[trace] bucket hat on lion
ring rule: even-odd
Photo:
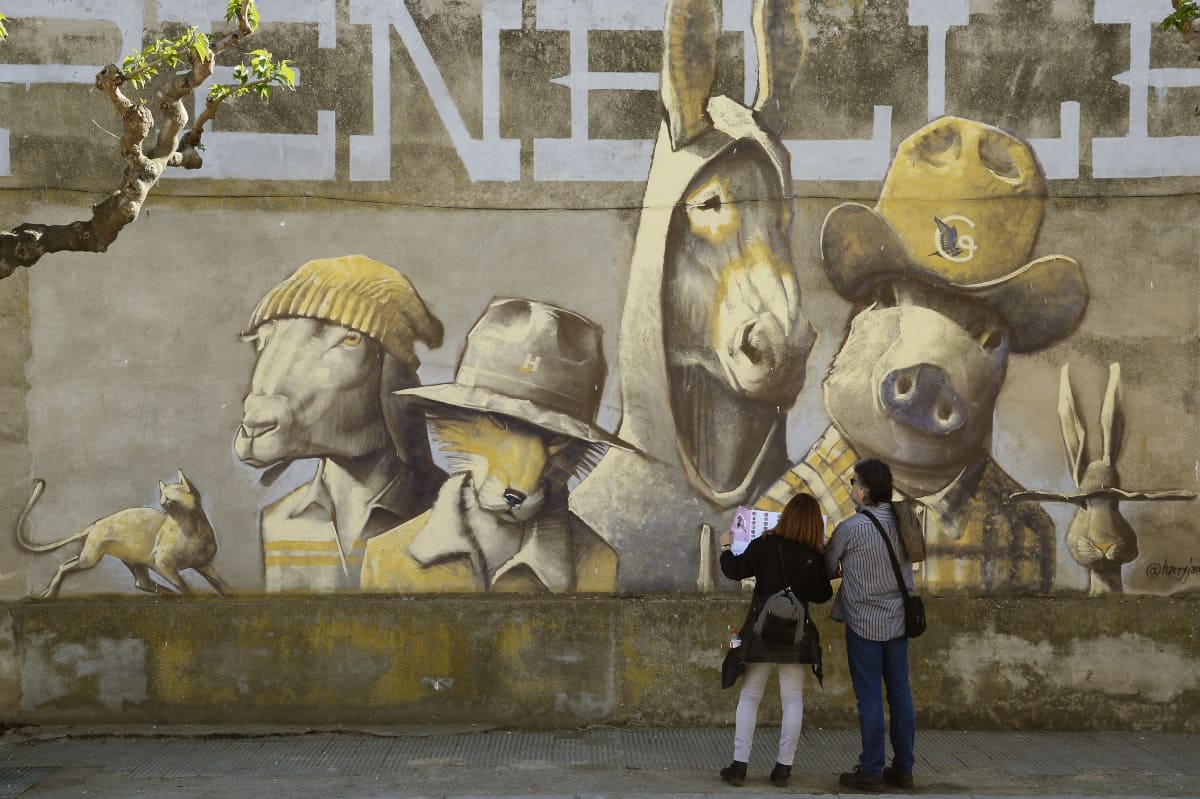
[[[1014,353],[1040,350],[1065,337],[1080,323],[1089,294],[1079,262],[1065,255],[1050,255],[1030,260],[1045,212],[1047,189],[1045,178],[1029,144],[998,128],[959,117],[941,117],[901,142],[874,208],[856,203],[842,203],[827,214],[820,239],[825,270],[838,293],[854,301],[866,300],[876,280],[910,276],[942,288],[977,299],[996,311],[1012,329]]]
[[[594,424],[606,375],[601,328],[584,316],[551,304],[523,299],[494,299],[468,335],[453,383],[435,384],[401,390],[397,394],[414,397],[430,404],[507,416],[551,432],[577,439],[629,449],[634,447]]]

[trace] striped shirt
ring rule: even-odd
[[[903,601],[887,549],[879,532],[871,520],[860,512],[838,524],[825,550],[826,565],[831,577],[835,576],[840,564],[842,580],[831,610],[831,619],[845,622],[858,635],[871,641],[886,641],[903,636],[905,632]],[[900,543],[895,517],[888,502],[868,507],[883,527],[896,555],[909,592],[913,592],[912,567]]]
[[[334,518],[333,500],[325,480],[326,461],[323,460],[312,482],[302,486],[262,510],[260,518],[260,535],[263,549],[265,590],[269,592],[302,592],[325,593],[359,590],[360,574],[368,539],[394,528],[421,512],[424,501],[403,466],[393,467],[397,474],[378,494],[367,502],[368,516],[362,529],[357,531],[339,530]]]

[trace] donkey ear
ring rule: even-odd
[[[667,113],[672,149],[677,150],[709,129],[711,125],[706,109],[716,73],[717,17],[712,0],[668,0],[664,33],[664,47],[660,94]]]
[[[1120,363],[1110,364],[1108,384],[1101,412],[1101,428],[1103,452],[1103,460],[1111,466],[1118,457],[1124,434],[1124,414],[1121,407],[1122,403],[1120,383]]]
[[[1058,412],[1071,477],[1077,487],[1080,485],[1084,469],[1083,456],[1085,432],[1077,411],[1069,378],[1069,365],[1064,365],[1061,371]]]
[[[777,134],[781,133],[786,117],[785,108],[793,101],[805,50],[805,40],[801,26],[800,0],[755,0],[752,17],[752,27],[757,48],[758,76],[757,90],[753,108],[757,119],[763,127]]]

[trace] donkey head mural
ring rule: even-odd
[[[752,109],[712,91],[716,69],[717,17],[711,0],[673,0],[667,6],[660,92],[666,115],[656,143],[641,212],[623,318],[619,357],[623,404],[620,435],[648,455],[613,451],[572,497],[575,506],[595,528],[620,547],[625,534],[637,552],[622,560],[622,586],[635,589],[694,586],[697,574],[699,529],[756,495],[785,462],[784,419],[802,386],[815,332],[802,311],[790,244],[790,158],[778,135],[790,93],[798,78],[803,49],[798,0],[759,0],[754,7],[753,25],[760,52],[758,90]],[[648,471],[645,482],[630,476],[630,469]]]
[[[1038,508],[1004,506],[1006,495],[1019,487],[990,457],[993,416],[1010,354],[1038,351],[1068,335],[1081,320],[1088,296],[1081,266],[1068,256],[1052,255],[1030,260],[1046,205],[1046,182],[1029,145],[1000,129],[970,120],[946,117],[930,123],[901,143],[874,209],[854,202],[837,206],[826,216],[821,239],[823,263],[835,290],[856,304],[846,338],[824,382],[825,405],[833,425],[803,460],[758,505],[777,511],[798,488],[813,491],[833,519],[854,513],[849,494],[850,469],[857,457],[877,457],[891,464],[898,491],[918,502],[927,528],[929,559],[920,567],[927,588],[969,590],[1049,590],[1053,581],[1055,534],[1050,518]]]
[[[413,517],[432,503],[441,474],[432,461],[421,412],[392,397],[392,391],[417,385],[415,342],[439,347],[443,330],[407,279],[384,264],[360,255],[310,261],[266,294],[255,310],[242,338],[254,344],[258,354],[234,447],[240,460],[259,467],[316,457],[322,460],[316,480],[265,509],[261,520],[268,590],[328,590],[356,586],[365,538]],[[325,524],[299,523],[314,503],[323,509]]]

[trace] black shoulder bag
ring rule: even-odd
[[[922,599],[917,595],[909,593],[901,572],[897,558],[890,541],[887,537],[883,527],[873,514],[864,509],[862,513],[870,519],[877,529],[884,541],[904,602],[905,624],[905,633],[908,638],[915,638],[921,635],[926,629],[927,625],[925,612]]]

